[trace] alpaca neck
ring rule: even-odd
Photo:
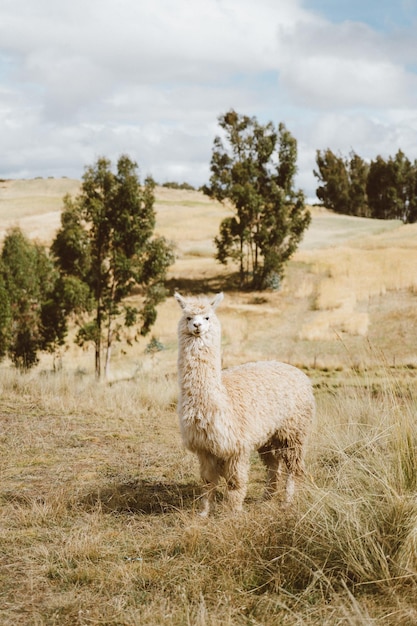
[[[180,338],[179,365],[179,383],[180,387],[179,412],[182,436],[186,446],[192,451],[205,450],[222,459],[231,454],[236,446],[236,436],[233,432],[233,426],[228,419],[228,404],[227,393],[222,383],[220,347],[220,337],[208,335],[200,338],[187,336]]]
[[[222,390],[221,373],[220,341],[215,337],[192,337],[188,336],[182,338],[180,344],[179,363],[180,385],[183,396],[193,398],[197,403],[202,396],[213,395],[213,392]]]

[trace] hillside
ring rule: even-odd
[[[416,305],[417,283],[417,225],[336,215],[314,206],[312,223],[298,251],[288,266],[286,278],[280,291],[258,294],[229,291],[222,309],[222,318],[225,334],[225,365],[250,359],[277,358],[310,367],[335,369],[368,364],[383,357],[389,362],[398,365],[417,366],[417,320]],[[169,274],[169,288],[190,292],[213,291],[226,288],[225,278],[232,269],[215,263],[213,240],[220,222],[228,213],[228,209],[196,191],[175,190],[156,187],[157,232],[175,244],[176,261]],[[22,181],[6,181],[0,184],[0,234],[13,225],[18,225],[30,236],[48,244],[58,227],[63,194],[77,194],[79,181],[67,179],[37,179]],[[173,367],[175,356],[177,311],[173,301],[169,298],[160,308],[157,322],[152,332],[169,350],[159,358],[169,370]],[[115,376],[130,375],[138,366],[145,367],[147,358],[143,353],[150,338],[144,338],[131,348],[121,345],[115,351],[113,369]],[[70,342],[69,351],[88,369],[91,355],[78,351]]]
[[[46,243],[52,238],[54,233],[59,226],[60,220],[60,211],[62,207],[62,200],[65,194],[76,194],[80,186],[80,181],[65,178],[57,179],[48,179],[38,178],[27,180],[6,180],[0,181],[0,240],[4,237],[5,232],[8,228],[18,225],[30,236]]]
[[[303,367],[313,382],[318,411],[306,448],[306,473],[298,483],[294,503],[285,509],[278,498],[263,501],[265,471],[257,454],[251,456],[248,494],[242,514],[231,516],[223,506],[224,484],[219,485],[213,517],[198,517],[200,485],[198,460],[182,446],[177,414],[177,304],[171,296],[160,307],[153,333],[165,349],[152,353],[146,350],[150,337],[117,344],[112,360],[112,381],[101,385],[94,378],[94,352],[77,348],[70,339],[62,354],[62,369],[52,367],[52,357],[45,355],[37,368],[21,373],[2,361],[0,368],[0,626],[297,626],[371,626],[406,626],[417,623],[417,443],[416,404],[417,330],[416,227],[344,217],[314,207],[312,226],[289,266],[281,290],[276,292],[250,293],[228,288],[227,271],[213,261],[213,238],[226,209],[198,193],[156,189],[158,230],[176,244],[177,259],[170,272],[168,288],[191,292],[225,290],[225,301],[217,311],[223,327],[222,356],[224,366],[254,359],[278,358]],[[77,181],[14,181],[2,188],[1,229],[19,223],[30,235],[49,242],[59,218],[61,194]]]

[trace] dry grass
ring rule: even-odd
[[[22,376],[3,363],[0,379],[0,623],[5,626],[34,626],[239,625],[407,625],[417,623],[417,440],[415,371],[417,348],[415,257],[415,227],[336,216],[315,209],[312,228],[289,268],[281,292],[253,294],[230,290],[219,313],[223,327],[223,361],[226,366],[252,359],[279,358],[309,370],[317,391],[318,417],[309,441],[306,478],[290,511],[281,509],[278,502],[260,503],[264,472],[255,455],[252,460],[250,485],[244,513],[232,518],[223,512],[220,499],[216,516],[202,521],[196,514],[200,492],[196,459],[182,448],[176,418],[176,323],[179,313],[172,297],[161,305],[153,333],[164,346],[162,353],[146,354],[148,338],[115,347],[111,384],[97,384],[93,377],[93,354],[69,344],[62,356],[63,369],[54,374],[50,357],[44,357],[38,368]],[[226,271],[214,265],[212,239],[227,210],[197,193],[158,189],[157,194],[158,231],[177,244],[177,260],[170,273],[169,287],[191,292],[227,288]],[[24,182],[15,180],[21,203],[15,216],[29,233],[47,241],[52,231],[47,218],[37,215]],[[33,181],[33,193],[58,200],[59,181]],[[12,217],[3,213],[0,194],[0,226],[5,230]]]
[[[205,522],[194,513],[199,500],[196,461],[181,448],[175,412],[176,381],[154,374],[112,386],[98,385],[87,376],[60,374],[20,376],[8,370],[2,378],[1,495],[1,624],[35,624],[126,624],[211,624],[411,624],[416,620],[415,597],[417,590],[417,438],[415,384],[403,385],[386,372],[381,385],[356,376],[338,386],[317,386],[318,418],[308,446],[307,477],[290,512],[281,510],[278,503],[261,503],[263,470],[253,457],[250,488],[244,514],[233,518],[223,514],[220,501],[217,515]]]
[[[49,243],[60,224],[60,212],[62,208],[62,198],[66,193],[77,194],[81,183],[73,179],[63,178],[57,179],[9,180],[0,182],[0,239],[3,239],[6,232],[10,227],[19,226],[32,237],[44,243]]]
[[[338,332],[344,332],[350,335],[368,336],[368,331],[374,321],[371,316],[372,305],[387,294],[397,293],[400,299],[404,292],[408,293],[409,308],[415,308],[414,300],[417,289],[417,279],[415,273],[417,261],[417,251],[414,244],[417,231],[417,224],[395,227],[390,222],[390,227],[383,233],[370,234],[351,240],[349,246],[332,247],[319,250],[303,250],[298,253],[297,258],[310,266],[313,275],[316,275],[313,307],[316,311],[302,327],[299,338],[311,340],[328,340]],[[310,285],[314,280],[311,275]]]

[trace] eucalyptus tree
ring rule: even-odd
[[[95,371],[98,379],[102,373],[102,352],[105,348],[105,370],[107,375],[113,342],[119,339],[121,327],[133,325],[140,319],[140,333],[146,335],[156,319],[156,305],[165,298],[164,281],[168,267],[173,261],[173,251],[164,238],[155,236],[154,183],[149,176],[141,186],[137,170],[137,164],[124,154],[118,160],[116,173],[112,169],[111,162],[102,156],[95,164],[86,168],[79,195],[74,198],[66,196],[61,221],[61,226],[52,245],[52,250],[55,256],[68,292],[72,298],[73,306],[85,314],[77,316],[79,327],[77,339],[80,344],[91,340],[95,346]],[[136,286],[142,294],[141,308],[126,305],[125,300]]]
[[[371,217],[367,193],[367,180],[369,172],[369,165],[364,159],[354,152],[351,151],[350,158],[347,162],[349,177],[349,214],[361,217]]]
[[[319,150],[316,151],[316,162],[319,170],[313,170],[314,175],[317,177],[320,183],[316,190],[316,194],[319,200],[323,203],[325,207],[338,213],[346,214],[350,212],[349,205],[349,196],[350,186],[349,175],[346,161],[342,156],[338,156],[329,149],[323,151]]]
[[[318,150],[316,156],[318,170],[313,173],[319,180],[320,184],[316,191],[317,196],[326,207],[339,213],[381,219],[399,219],[406,223],[415,222],[417,218],[417,162],[412,163],[400,149],[395,156],[385,159],[379,155],[368,164],[363,158],[353,152],[348,159],[336,155],[329,149],[324,151]]]
[[[202,190],[211,197],[228,204],[232,208],[233,215],[223,220],[215,240],[217,250],[216,259],[225,265],[231,259],[239,264],[240,284],[256,289],[264,289],[268,287],[277,287],[284,274],[284,266],[296,249],[311,219],[310,212],[306,209],[303,191],[294,189],[294,179],[296,174],[297,146],[296,141],[282,122],[276,129],[272,121],[262,126],[256,118],[238,114],[233,109],[218,118],[223,136],[215,136],[211,161],[211,175],[209,183]]]
[[[3,275],[3,270],[1,260],[0,263],[0,360],[7,354],[9,337],[11,316],[10,303]]]
[[[367,190],[369,202],[373,217],[385,219],[399,219],[406,223],[411,223],[417,221],[417,162],[412,163],[401,150],[398,150],[394,158],[390,156],[387,161],[379,155],[371,162],[367,183]]]
[[[54,290],[58,275],[46,248],[26,237],[19,227],[15,227],[8,231],[4,240],[0,261],[0,356],[8,355],[14,364],[21,369],[27,369],[38,363],[38,352],[48,347],[47,335],[54,338],[63,337],[52,318],[45,318],[45,310]]]

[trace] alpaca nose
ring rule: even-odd
[[[201,327],[201,322],[197,321],[194,322],[194,326],[197,330],[198,329]]]

